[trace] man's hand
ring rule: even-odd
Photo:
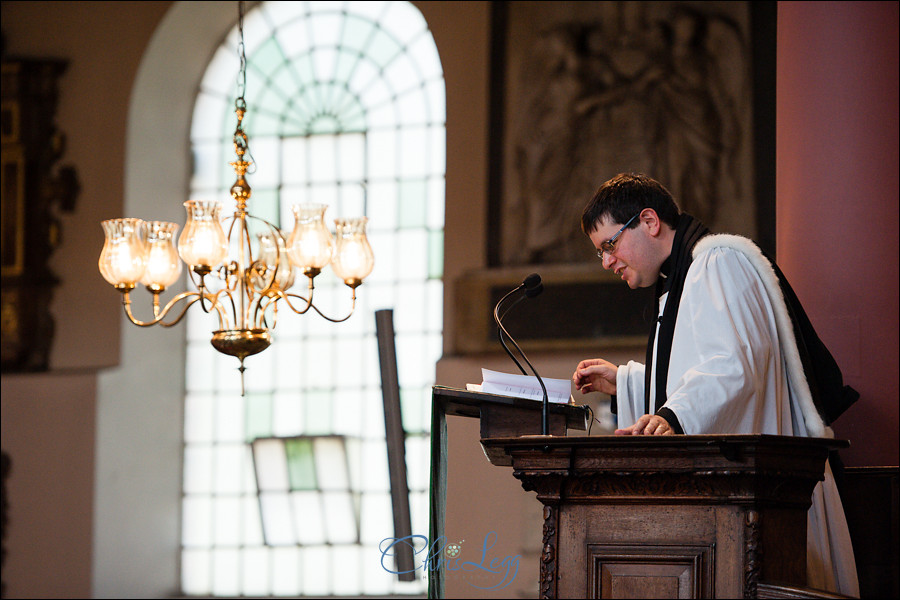
[[[577,367],[572,377],[575,387],[584,394],[596,391],[611,395],[616,395],[616,382],[617,366],[603,359],[588,359],[580,362]]]
[[[646,414],[639,418],[635,424],[627,428],[614,430],[616,435],[673,435],[675,433],[667,421],[662,416]]]

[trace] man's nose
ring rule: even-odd
[[[613,254],[609,252],[604,252],[604,254],[601,262],[604,269],[611,270],[616,260]]]

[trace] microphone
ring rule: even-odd
[[[543,286],[540,275],[533,273],[526,277],[522,284],[525,289],[525,295],[530,298],[539,295],[543,290]]]
[[[526,297],[534,297],[543,291],[543,287],[540,276],[534,273],[526,277],[522,283],[504,296],[496,305],[494,311],[494,319],[498,326],[498,338],[505,351],[517,366],[524,376],[528,374],[510,350],[504,339],[504,334],[505,330],[501,324],[503,319],[515,305],[522,301]],[[525,290],[525,295],[517,297],[513,304],[504,311],[503,315],[499,315],[499,308],[508,297],[523,289]]]
[[[531,298],[540,294],[544,290],[540,275],[533,273],[525,278],[523,282],[500,299],[494,309],[494,319],[498,327],[498,336],[500,341],[507,353],[523,374],[528,374],[509,349],[504,340],[504,335],[511,341],[540,384],[543,393],[542,416],[542,435],[549,435],[549,398],[544,382],[518,344],[505,328],[502,323],[502,317],[525,297]],[[500,307],[506,299],[524,288],[524,295],[521,296],[500,316]]]

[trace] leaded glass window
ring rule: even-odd
[[[431,389],[441,348],[445,135],[444,81],[435,44],[421,13],[408,2],[261,2],[245,15],[247,131],[255,170],[247,177],[253,191],[248,209],[288,231],[293,227],[292,205],[303,201],[328,204],[326,219],[366,215],[376,267],[358,291],[357,311],[348,321],[335,325],[313,314],[280,313],[271,348],[246,360],[244,397],[236,359],[216,353],[208,341],[216,323],[200,312],[188,314],[182,548],[182,593],[189,595],[234,596],[290,596],[424,594],[428,584],[420,568],[416,582],[401,582],[382,567],[379,545],[393,530],[374,312],[386,308],[393,309],[413,533],[428,535],[428,447]],[[238,33],[236,26],[212,57],[197,96],[190,135],[194,166],[190,197],[223,201],[229,214],[232,171]],[[316,297],[326,315],[342,315],[349,307],[349,291],[328,269],[316,278]]]

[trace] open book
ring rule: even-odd
[[[467,384],[467,390],[543,401],[543,391],[539,382],[535,376],[510,374],[482,369],[483,384]],[[542,377],[547,392],[549,403],[569,404],[571,396],[571,381],[567,379],[553,379]]]

